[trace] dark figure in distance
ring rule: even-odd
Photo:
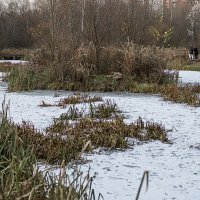
[[[194,59],[198,59],[198,48],[196,46],[193,51],[194,57]]]

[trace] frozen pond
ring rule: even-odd
[[[200,108],[191,107],[184,104],[177,104],[163,101],[161,97],[152,95],[121,93],[97,93],[105,99],[113,99],[124,113],[127,122],[137,119],[139,116],[145,119],[161,122],[167,126],[165,127],[174,130],[168,134],[174,144],[163,144],[157,141],[134,146],[134,149],[121,152],[105,153],[89,155],[84,156],[92,162],[82,167],[84,171],[91,166],[91,174],[96,173],[96,178],[93,185],[96,191],[102,193],[105,200],[129,200],[135,198],[143,172],[147,169],[150,173],[150,183],[148,193],[142,192],[140,198],[142,200],[167,200],[171,199],[184,200],[199,200],[200,190],[200,150],[194,147],[200,146]],[[10,93],[6,94],[7,101],[10,100],[10,115],[16,123],[22,120],[30,120],[37,128],[44,128],[50,124],[53,118],[66,111],[66,109],[61,109],[57,107],[48,107],[42,108],[38,106],[43,99],[45,102],[54,103],[63,97],[73,93],[58,91],[56,93],[60,94],[60,97],[53,98],[55,92],[51,91],[32,91],[34,92]],[[2,101],[7,87],[5,83],[0,83],[0,101]],[[196,82],[200,82],[199,75],[193,77],[193,79],[197,79]],[[188,77],[188,74],[183,73],[181,77]]]

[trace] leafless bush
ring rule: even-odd
[[[90,46],[80,47],[73,59],[73,69],[80,69],[86,74],[84,70],[90,70],[86,67],[93,66],[94,72],[98,74],[111,74],[114,72],[121,72],[121,73],[134,76],[136,79],[144,81],[148,79],[154,79],[159,80],[160,76],[162,75],[165,64],[166,59],[165,58],[164,52],[162,49],[155,47],[151,47],[149,46],[145,47],[139,46],[131,42],[120,45],[120,47],[109,46],[100,48],[98,66],[95,66],[96,61],[95,48],[94,46]]]
[[[160,48],[152,47],[148,46],[146,47],[139,46],[132,43],[126,43],[126,44],[122,46],[122,52],[124,56],[123,69],[124,73],[129,74],[130,74],[136,77],[136,79],[144,80],[149,79],[155,79],[159,80],[161,75],[162,75],[164,66],[164,54],[162,53]]]

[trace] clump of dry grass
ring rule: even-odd
[[[61,122],[65,120],[66,121],[70,120],[74,121],[79,119],[83,117],[84,115],[84,109],[79,109],[73,105],[74,106],[70,106],[67,112],[62,114],[61,115],[58,119],[54,119],[54,121],[56,121],[60,122],[61,119]]]
[[[149,93],[153,94],[154,93],[161,94],[165,101],[166,100],[178,103],[185,103],[189,105],[197,107],[200,106],[200,95],[199,97],[200,91],[200,85],[198,84],[193,84],[195,85],[189,84],[167,84],[163,85],[153,84],[135,84],[131,86],[129,90],[130,92],[139,93]]]
[[[79,145],[79,141],[90,140],[92,145],[94,148],[101,147],[105,147],[113,149],[120,148],[128,148],[127,137],[134,138],[140,140],[140,141],[159,140],[163,142],[170,142],[167,138],[167,131],[163,125],[153,122],[149,121],[145,122],[140,118],[135,122],[128,125],[124,122],[122,118],[118,117],[109,121],[103,120],[95,120],[88,118],[83,118],[78,121],[74,124],[59,123],[58,121],[52,125],[46,130],[52,134],[58,134],[58,130],[65,136],[69,139],[70,137],[75,138],[75,140]]]
[[[108,99],[102,103],[97,105],[97,106],[93,104],[90,104],[89,109],[89,114],[90,118],[106,119],[111,118],[118,116],[121,112],[116,103],[115,102]]]
[[[56,134],[49,133],[42,133],[35,129],[33,125],[30,123],[24,122],[21,124],[17,125],[17,135],[25,142],[23,143],[29,144],[33,151],[37,159],[41,160],[45,160],[46,162],[53,163],[60,163],[63,159],[67,163],[77,158],[78,154],[79,154],[86,143],[87,141],[76,140],[76,138],[72,137],[64,137],[60,129],[60,132]]]
[[[66,121],[68,124],[68,120],[76,121],[83,118],[100,119],[109,119],[114,118],[120,115],[121,117],[121,112],[117,105],[114,101],[112,101],[109,99],[106,100],[96,105],[93,103],[89,103],[89,108],[88,112],[86,107],[80,109],[80,108],[75,107],[75,105],[69,107],[68,111],[66,113],[60,114],[62,115],[58,118],[55,118],[54,121],[56,123],[60,123],[64,121]]]
[[[122,51],[124,59],[123,64],[123,69],[125,73],[135,76],[135,79],[138,80],[145,82],[146,81],[159,82],[162,76],[164,67],[164,55],[160,53],[159,52],[159,48],[147,46],[149,47],[143,47],[136,45],[132,43],[127,43],[122,46]]]
[[[159,93],[160,85],[156,84],[148,84],[145,83],[141,84],[133,84],[129,90],[131,93],[150,93],[152,94]]]
[[[193,84],[195,85],[189,84],[167,84],[163,85],[153,84],[135,84],[131,86],[129,90],[130,92],[139,93],[154,93],[161,94],[165,101],[166,100],[178,103],[185,103],[192,106],[199,107],[200,105],[200,95],[199,97],[200,91],[200,84]]]
[[[184,85],[168,85],[164,87],[161,88],[160,92],[164,99],[167,100],[179,103],[186,103],[193,106],[200,106],[200,98],[199,94],[200,92],[200,88],[199,84],[194,85],[188,84]]]
[[[12,68],[9,74],[7,80],[8,78],[9,83],[8,88],[8,90],[13,92],[14,91],[20,91],[29,90],[27,91],[33,90],[35,86],[34,85],[36,80],[35,79],[35,72],[33,68],[29,67],[26,67],[29,65],[19,65],[17,66]]]
[[[136,135],[136,138],[142,141],[157,140],[159,140],[163,142],[169,142],[169,141],[167,137],[167,131],[162,123],[157,123],[153,121],[144,121],[140,116],[136,121],[129,125],[130,129],[130,131],[127,136],[128,137],[135,137]]]
[[[193,85],[187,84],[186,87],[190,87],[192,92],[199,94],[200,94],[200,84],[198,83]]]
[[[63,107],[66,105],[71,104],[89,103],[93,102],[102,101],[102,98],[97,96],[93,96],[93,97],[86,95],[87,96],[83,95],[79,95],[77,96],[70,96],[60,100],[60,103],[59,101],[58,106]]]
[[[71,107],[66,114],[62,114],[59,118],[55,119],[52,125],[51,125],[46,129],[46,133],[52,135],[62,135],[62,137],[67,138],[67,142],[71,140],[72,137],[76,144],[76,149],[78,144],[84,144],[80,142],[87,141],[91,141],[91,145],[95,148],[99,147],[116,148],[128,148],[127,137],[134,138],[143,141],[156,140],[160,140],[163,142],[170,142],[167,138],[167,131],[163,125],[152,121],[147,121],[145,122],[140,118],[136,121],[128,125],[123,121],[123,116],[119,114],[119,110],[116,104],[110,101],[107,101],[103,103],[96,106],[90,104],[89,113],[84,114],[84,110],[80,110],[74,107]],[[74,120],[73,123],[68,120]]]

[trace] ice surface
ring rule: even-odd
[[[121,152],[121,151],[111,153],[93,154],[87,154],[83,156],[92,161],[81,168],[86,171],[91,166],[91,174],[96,173],[96,178],[93,185],[97,193],[101,192],[106,200],[129,200],[135,198],[143,172],[147,169],[150,173],[150,182],[149,189],[146,193],[143,189],[140,198],[142,200],[169,200],[173,199],[180,200],[200,200],[200,149],[190,147],[200,143],[200,108],[191,107],[184,104],[179,104],[163,101],[161,97],[152,95],[121,93],[91,93],[91,95],[97,94],[101,96],[105,99],[113,99],[118,105],[126,117],[126,122],[128,123],[138,118],[139,116],[145,119],[161,122],[167,126],[165,127],[174,130],[168,134],[174,144],[163,144],[159,141],[149,142],[145,144],[134,146],[134,149]],[[5,91],[8,86],[4,83],[0,83],[0,101],[2,101],[5,93],[7,101],[10,100],[10,115],[16,123],[22,120],[31,120],[35,126],[39,128],[44,128],[52,122],[53,118],[68,110],[57,107],[47,107],[43,108],[38,106],[42,100],[51,103],[56,103],[59,99],[72,94],[71,92],[56,91],[61,97],[53,98],[55,91],[39,91],[15,93],[6,93]],[[193,80],[200,82],[199,73],[181,72],[180,74],[185,82]]]

